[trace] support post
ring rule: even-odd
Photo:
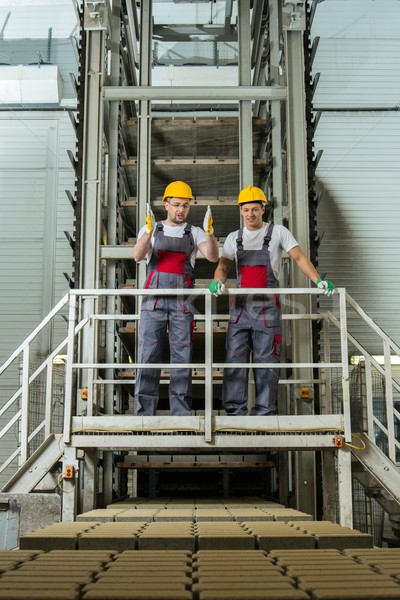
[[[137,152],[138,161],[137,176],[137,223],[138,229],[145,224],[146,210],[146,203],[150,202],[151,194],[151,100],[140,100],[139,105],[138,145]],[[152,4],[151,0],[142,0],[140,8],[140,52],[139,75],[139,86],[151,86],[151,81],[152,33]],[[144,287],[146,272],[146,264],[142,260],[137,267],[137,287]]]
[[[252,104],[251,100],[239,100],[239,151],[240,173],[240,187],[242,188],[248,185],[253,185],[253,155],[252,132]],[[241,0],[238,4],[238,36],[239,58],[239,86],[251,86],[251,60],[250,19],[250,0]]]
[[[352,485],[351,462],[351,454],[350,450],[347,446],[343,446],[337,451],[338,467],[337,465],[338,479],[339,516],[339,524],[342,526],[352,528],[353,524],[352,497]]]
[[[85,4],[84,9],[84,26],[86,30],[86,53],[84,78],[85,96],[83,111],[83,136],[82,203],[81,246],[81,261],[79,279],[79,287],[86,289],[97,289],[100,285],[100,262],[99,258],[102,226],[103,158],[102,150],[104,141],[103,108],[102,91],[106,69],[105,64],[106,49],[105,44],[108,21],[105,13],[101,19],[94,18],[89,6]],[[81,338],[80,352],[82,362],[89,362],[90,350],[90,332],[83,330]],[[88,314],[92,309],[92,298],[82,300],[82,314]],[[85,387],[88,381],[87,372],[83,371],[78,377],[78,387]],[[81,490],[83,497],[88,487],[95,486],[96,478],[93,473],[93,481],[85,480],[85,487]],[[81,400],[77,399],[76,413],[79,414],[86,409]],[[89,401],[93,390],[89,390]]]
[[[292,3],[283,3],[282,21],[284,34],[285,57],[287,88],[286,118],[287,122],[287,170],[289,221],[290,229],[307,256],[310,252],[307,163],[307,138],[306,134],[304,56],[305,6],[303,1]],[[316,515],[315,453],[298,451],[296,463],[296,505],[298,509],[311,514]],[[301,362],[312,363],[312,330],[310,320],[295,320],[292,329],[292,340],[293,362]],[[311,314],[311,296],[298,296],[293,304],[293,312]],[[297,267],[291,271],[291,287],[309,287],[309,280]],[[313,402],[296,399],[296,413],[305,415],[314,413]],[[294,379],[312,379],[311,369],[294,369]]]
[[[337,519],[336,485],[335,454],[334,450],[324,450],[321,452],[322,458],[322,485],[323,499],[322,516],[324,520],[327,520],[335,523]]]
[[[76,516],[77,496],[77,491],[76,478],[79,474],[78,469],[78,465],[76,449],[70,446],[64,446],[62,465],[62,476],[60,480],[60,485],[62,492],[62,521],[74,521]],[[70,479],[63,478],[63,475],[71,465],[74,469],[74,476]]]
[[[108,158],[108,186],[106,199],[107,203],[107,232],[109,243],[117,245],[117,211],[118,189],[118,174],[117,170],[118,158],[118,122],[120,107],[120,103],[112,101],[109,105]],[[112,5],[111,36],[111,51],[110,68],[111,74],[110,79],[111,85],[118,85],[120,77],[120,54],[119,50],[121,31],[121,0],[113,0]],[[103,495],[104,505],[111,504],[113,496],[113,480],[114,476],[113,452],[104,452],[103,459]],[[105,323],[106,332],[105,349],[107,364],[115,361],[115,336],[116,322],[108,319]],[[115,395],[119,393],[119,386],[106,385],[104,391],[104,408],[105,414],[110,415],[114,414]],[[114,289],[116,278],[116,261],[107,261],[106,277],[108,289]],[[107,296],[107,314],[115,314],[117,300],[115,296]],[[112,369],[106,369],[106,379],[114,379],[114,374]]]

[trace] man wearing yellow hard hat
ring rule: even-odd
[[[211,262],[218,262],[218,244],[214,234],[212,214],[208,206],[203,225],[204,229],[190,225],[186,221],[193,196],[191,187],[183,181],[175,181],[166,186],[163,198],[167,219],[156,223],[150,206],[147,207],[146,223],[139,231],[133,253],[135,261],[146,259],[147,267],[146,289],[166,288],[167,289],[190,288],[194,287],[194,268],[197,249]],[[163,344],[167,326],[169,334],[170,357],[171,363],[191,363],[193,342],[193,309],[190,297],[156,296],[143,296],[139,328],[138,363],[161,363]],[[136,374],[135,395],[135,415],[154,415],[157,409],[160,369],[138,369]],[[171,369],[169,391],[170,411],[172,415],[191,415],[192,385],[191,369],[184,369]]]
[[[283,250],[287,252],[305,275],[319,287],[325,294],[330,295],[334,292],[334,285],[329,281],[321,279],[316,269],[305,255],[296,240],[286,227],[269,223],[263,221],[263,216],[269,204],[263,191],[259,187],[248,186],[239,193],[238,203],[244,222],[244,227],[228,235],[212,282],[209,287],[210,292],[217,296],[223,293],[228,272],[235,261],[237,269],[237,288],[277,288]],[[253,363],[278,363],[281,349],[281,309],[278,295],[233,296],[230,311],[230,317],[226,341],[226,363],[248,363],[251,352]],[[228,415],[244,415],[248,413],[248,369],[234,368],[225,368],[222,395],[223,405]],[[256,396],[255,405],[251,409],[250,415],[266,415],[275,414],[276,410],[279,369],[255,368],[254,373]]]

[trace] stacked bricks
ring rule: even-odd
[[[256,547],[263,550],[284,549],[301,549],[305,548],[310,549],[315,549],[315,537],[291,526],[287,523],[281,522],[250,521],[242,523],[242,525],[248,533],[255,536],[256,540]]]
[[[154,521],[154,518],[160,510],[158,509],[136,508],[121,511],[119,514],[115,516],[115,522],[126,522],[130,521],[143,522],[150,522]]]
[[[371,548],[373,545],[373,539],[371,535],[359,532],[359,531],[350,529],[328,521],[298,521],[292,523],[293,527],[303,532],[314,536],[316,540],[316,547],[320,549],[334,549],[357,548]]]
[[[248,550],[255,549],[255,538],[237,522],[218,522],[212,521],[208,522],[204,521],[195,523],[195,530],[197,538],[198,550],[209,550],[213,549],[224,550]]]
[[[313,520],[312,515],[293,509],[287,508],[268,508],[266,510],[267,514],[271,515],[275,521],[283,521],[287,522],[298,521],[309,521]]]
[[[194,526],[192,522],[177,522],[168,522],[148,523],[146,527],[138,536],[138,550],[185,550],[193,552],[195,549],[195,543]]]
[[[119,552],[136,549],[138,536],[145,528],[147,524],[140,522],[105,522],[99,524],[94,528],[80,535],[78,539],[78,546],[80,550],[90,550],[113,549]]]
[[[113,522],[116,520],[116,516],[120,514],[124,509],[120,508],[116,509],[115,508],[111,509],[107,508],[108,509],[95,509],[81,514],[76,516],[76,521],[81,522],[81,521],[86,522],[94,521],[95,522]]]
[[[194,508],[174,508],[169,509],[167,508],[157,511],[154,517],[154,521],[159,522],[178,521],[185,521],[194,522]]]
[[[261,551],[241,551],[230,550],[226,551],[199,551],[193,558],[193,590],[201,600],[309,600],[309,596],[306,592],[296,589],[293,580],[283,574],[283,570],[277,566]]]
[[[80,591],[82,586],[91,582],[96,573],[100,572],[106,563],[110,560],[114,553],[110,552],[87,552],[67,551],[53,551],[46,553],[40,553],[27,558],[16,568],[2,573],[0,580],[0,597],[4,600],[22,599],[27,600],[43,600],[48,597],[54,600],[80,600]],[[18,550],[16,556],[20,555]]]
[[[33,532],[31,532],[20,537],[20,550],[40,549],[45,551],[49,551],[57,549],[62,550],[74,550],[78,548],[78,537],[96,527],[100,523],[94,522],[64,522],[54,524]]]
[[[170,551],[132,552],[128,551],[118,555],[114,561],[108,564],[106,569],[97,575],[94,582],[85,585],[82,592],[82,600],[192,600],[192,593],[191,589],[192,581],[192,560],[190,552],[180,551]]]
[[[274,550],[268,553],[260,550],[200,550],[193,554],[188,551],[126,551],[122,553],[111,551],[0,551],[0,599],[6,600],[240,600],[400,600],[400,549],[355,549],[344,550]]]
[[[217,522],[226,521],[234,521],[235,519],[233,515],[227,510],[223,507],[219,508],[196,508],[195,514],[195,518],[196,522],[207,521],[219,521]]]
[[[400,583],[400,548],[392,548],[378,549],[373,548],[369,549],[354,549],[344,550],[344,554],[352,557],[358,562],[365,564],[371,567],[376,571],[394,578]]]
[[[348,555],[343,554],[336,550],[283,551],[277,550],[270,553],[271,558],[275,559],[277,565],[282,568],[287,576],[293,578],[298,588],[306,592],[312,600],[382,600],[388,598],[400,600],[400,585],[394,579],[387,575],[376,571],[372,566],[358,562],[352,557],[354,551],[350,550]]]
[[[264,510],[257,508],[237,508],[230,507],[228,510],[235,520],[239,522],[248,521],[274,521],[274,515],[270,513],[269,514]]]

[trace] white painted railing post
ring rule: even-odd
[[[21,404],[20,443],[21,452],[20,453],[20,463],[22,466],[28,457],[28,432],[29,410],[29,373],[30,351],[30,347],[28,343],[23,350],[22,373],[22,385]]]
[[[66,370],[65,387],[64,410],[64,434],[63,438],[65,443],[69,443],[71,435],[71,426],[72,412],[73,400],[72,396],[73,392],[73,364],[74,360],[75,338],[76,307],[77,305],[77,295],[71,292],[70,297],[70,302],[68,322],[68,336],[67,351]]]
[[[343,404],[344,426],[344,433],[346,441],[350,442],[352,437],[351,430],[350,390],[349,385],[349,362],[348,351],[347,328],[346,305],[346,295],[344,289],[339,289],[339,307],[340,327],[341,349],[342,375]]]
[[[213,373],[212,369],[213,357],[213,333],[212,310],[212,297],[210,294],[205,295],[205,442],[211,442],[212,438],[212,419],[213,397]]]

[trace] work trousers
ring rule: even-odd
[[[243,311],[239,321],[235,323],[229,322],[226,343],[226,363],[248,363],[252,357],[252,363],[280,363],[281,331],[280,324],[276,327],[265,327],[262,321],[253,319],[251,315]],[[222,402],[227,415],[248,415],[248,391],[249,369],[226,367],[224,371]],[[275,414],[277,405],[277,395],[279,376],[279,369],[269,368],[258,368],[253,370],[254,375],[256,399],[255,405],[250,409],[250,415],[264,415]]]
[[[193,315],[191,311],[186,312],[182,311],[182,304],[175,298],[158,298],[156,309],[149,311],[142,309],[139,326],[138,363],[161,363],[165,336],[168,325],[170,355],[170,363],[192,363],[193,345]],[[159,395],[160,369],[138,369],[136,374],[135,397],[135,415],[155,415],[157,408]],[[192,394],[192,376],[191,369],[183,368],[170,370],[169,398],[170,414],[182,416],[191,414]]]

